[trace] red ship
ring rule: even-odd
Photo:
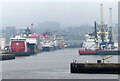
[[[30,54],[29,50],[30,51],[28,47],[27,46],[26,38],[25,38],[21,36],[17,35],[17,36],[10,38],[10,53],[15,54],[17,56],[29,56],[30,55],[29,52]]]
[[[108,50],[100,49],[102,50],[95,49],[97,50],[92,51],[94,50],[91,51],[87,50],[82,51],[84,50],[80,50],[78,51],[79,55],[120,55],[120,50]]]

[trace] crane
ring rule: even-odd
[[[100,34],[101,40],[102,40],[99,46],[99,49],[103,49],[106,48],[106,44],[107,44],[105,40],[106,38],[106,30],[104,26],[103,17],[103,4],[100,4],[100,11],[101,21]]]
[[[106,60],[112,57],[113,56],[110,56],[102,59],[102,60],[104,64],[104,60]]]
[[[111,48],[114,47],[113,37],[112,24],[112,8],[109,8],[109,25],[108,34],[108,38],[109,40],[108,45],[111,45]]]

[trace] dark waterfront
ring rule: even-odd
[[[28,57],[16,57],[16,59],[15,60],[11,60],[3,61],[2,64],[2,78],[5,79],[118,79],[118,75],[114,74],[71,74],[70,71],[70,63],[75,59],[80,62],[87,62],[85,61],[92,62],[96,62],[97,59],[102,59],[108,56],[104,55],[106,56],[99,56],[91,55],[87,56],[87,55],[80,56],[78,53],[78,48],[69,48],[67,49],[54,51],[50,52],[46,52],[40,53],[36,55]],[[116,55],[105,61],[106,62],[118,62],[118,56]]]

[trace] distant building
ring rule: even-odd
[[[38,23],[37,33],[39,33],[37,34],[43,33],[47,31],[52,32],[61,30],[60,29],[60,23],[58,22],[41,22],[43,23]]]
[[[4,49],[4,48],[6,44],[5,41],[6,43],[5,38],[0,38],[0,50]]]
[[[9,45],[10,39],[11,36],[15,36],[17,33],[17,31],[15,27],[5,27],[2,32],[3,37],[5,37],[7,45],[8,43]]]
[[[25,27],[23,28],[17,28],[16,31],[17,29],[17,34],[19,34],[19,35],[24,33],[25,29]]]
[[[85,33],[92,32],[92,29],[93,27],[86,25],[83,25],[79,26],[74,26],[68,27],[67,32],[69,32],[69,35],[84,35]]]

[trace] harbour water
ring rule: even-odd
[[[78,48],[66,48],[68,49],[54,51],[48,52],[39,53],[39,54],[27,57],[16,57],[16,59],[15,60],[11,60],[3,61],[2,64],[2,78],[5,79],[118,79],[118,75],[116,74],[81,74],[71,74],[70,71],[70,63],[74,60],[76,59],[79,62],[87,62],[85,61],[92,62],[96,62],[96,60],[106,58],[104,57],[108,57],[105,55],[101,55],[103,56],[97,55],[84,55],[80,56],[78,53]],[[118,62],[118,56],[116,55],[112,55],[114,56],[105,61],[106,62],[114,62],[114,63]]]

